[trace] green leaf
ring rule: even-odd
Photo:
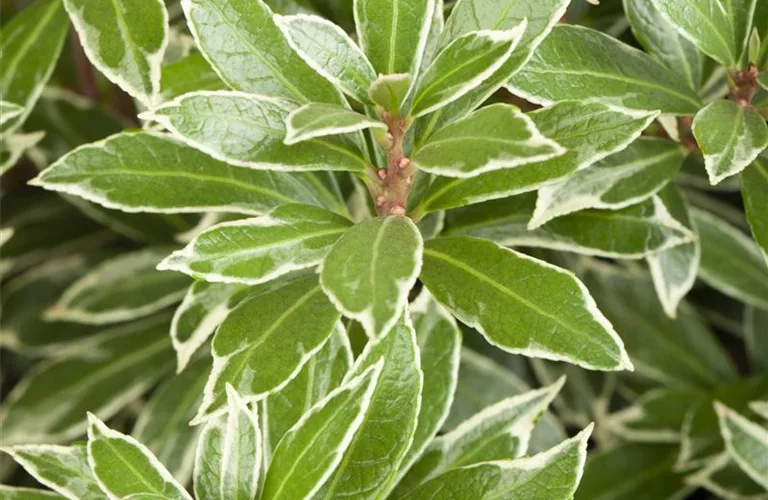
[[[381,75],[370,85],[368,93],[373,103],[390,112],[395,116],[399,117],[406,100],[412,84],[412,77],[408,74],[396,74],[392,75]]]
[[[288,273],[313,267],[321,263],[337,240],[353,225],[350,221],[324,209],[303,205],[288,204],[279,206],[262,217],[222,223],[202,232],[185,248],[173,253],[160,264],[159,269],[180,271],[193,277],[211,282],[235,283],[255,285],[270,281]]]
[[[527,114],[541,134],[555,141],[567,150],[563,155],[511,169],[505,169],[466,179],[438,177],[430,185],[417,211],[431,212],[510,196],[535,190],[541,186],[566,178],[570,174],[623,149],[638,137],[658,113],[640,113],[611,107],[598,103],[584,103],[577,101],[565,101]],[[587,135],[591,141],[582,140]]]
[[[554,141],[543,136],[536,127],[533,121],[515,106],[503,104],[495,104],[481,109],[466,117],[447,126],[433,135],[427,143],[415,150],[411,158],[419,169],[438,175],[463,178],[472,177],[497,170],[514,168],[537,162],[541,162],[563,154],[567,151]],[[499,127],[499,123],[504,123],[505,127]]]
[[[347,134],[367,129],[377,129],[386,131],[387,127],[384,123],[340,106],[324,104],[309,104],[291,112],[286,119],[286,135],[284,141],[285,145],[292,145],[312,139],[335,135]]]
[[[109,324],[139,318],[161,310],[181,300],[189,284],[189,279],[172,273],[158,272],[155,268],[167,252],[167,248],[159,247],[124,254],[104,262],[88,274],[75,282],[64,292],[58,302],[45,311],[47,317],[54,320],[65,320],[87,324]]]
[[[333,331],[340,316],[322,292],[315,276],[309,276],[273,286],[264,286],[253,293],[233,310],[219,328],[212,342],[213,370],[204,392],[204,398],[194,422],[199,423],[224,411],[226,383],[231,384],[247,403],[258,401],[279,390],[298,374],[301,368],[324,343]]]
[[[420,67],[435,8],[434,0],[354,0],[354,11],[358,40],[374,69],[380,74],[395,74],[408,73],[415,76]]]
[[[285,435],[278,445],[268,471],[261,497],[265,500],[312,498],[334,472],[364,421],[372,403],[372,398],[382,372],[383,360],[335,390],[309,409]]]
[[[167,101],[189,92],[204,90],[212,91],[225,90],[226,86],[200,53],[193,53],[176,62],[163,67],[161,79],[162,100]]]
[[[348,375],[347,380],[362,374],[371,367],[383,361],[383,367],[371,397],[371,402],[362,424],[352,440],[333,477],[325,484],[316,497],[326,500],[341,497],[364,498],[384,498],[393,487],[398,470],[413,440],[421,407],[423,388],[423,374],[421,370],[417,340],[407,313],[388,332],[367,344],[365,349]]]
[[[738,174],[757,158],[758,154],[768,146],[768,126],[762,116],[753,109],[748,109],[732,101],[720,99],[711,103],[697,113],[693,120],[692,129],[699,147],[704,155],[704,160],[711,184],[714,185],[731,176]]]
[[[281,171],[342,170],[359,171],[367,168],[367,162],[353,143],[339,139],[317,138],[290,147],[283,142],[287,132],[285,121],[295,105],[291,102],[269,97],[239,92],[224,91],[214,92],[203,91],[186,94],[141,116],[156,121],[185,143],[217,159],[232,165],[260,170],[277,170]]]
[[[275,16],[274,21],[283,33],[292,49],[314,70],[346,94],[362,103],[370,103],[368,90],[377,77],[375,71],[362,51],[348,35],[337,25],[321,17],[305,15],[295,15],[293,16]]]
[[[760,156],[752,164],[743,171],[741,176],[742,198],[751,230],[755,240],[760,247],[768,264],[768,157]]]
[[[64,0],[64,4],[90,62],[110,80],[149,108],[159,102],[158,95],[160,91],[161,67],[168,42],[168,15],[164,2],[158,0]]]
[[[195,496],[200,499],[225,500],[240,498],[255,499],[259,483],[262,455],[262,439],[256,406],[251,409],[237,393],[231,385],[227,384],[226,388],[228,413],[209,420],[203,428],[197,450],[194,469],[194,486]]]
[[[757,308],[753,306],[747,306],[744,315],[744,326],[743,331],[747,352],[747,356],[754,371],[758,372],[763,371],[768,371],[768,336],[764,334],[768,327],[768,310]]]
[[[112,498],[122,498],[135,495],[152,495],[168,499],[178,499],[191,500],[191,497],[146,447],[131,437],[109,428],[93,414],[88,412],[88,461],[100,486]]]
[[[764,309],[768,308],[768,269],[761,251],[749,237],[723,220],[710,213],[695,208],[692,213],[698,230],[702,249],[699,277],[706,283],[721,292],[738,300]]]
[[[509,58],[525,32],[527,22],[523,22],[513,28],[503,31],[495,31],[487,30],[471,32],[455,39],[441,51],[420,78],[409,114],[415,118],[429,114],[463,97],[500,69]]]
[[[5,485],[0,485],[0,497],[6,500],[43,500],[60,499],[67,498],[50,491],[38,489],[17,487]]]
[[[716,401],[714,406],[719,420],[720,430],[730,455],[747,475],[768,490],[768,429],[753,422],[737,412]]]
[[[14,118],[4,122],[0,129],[4,132],[13,131],[21,125],[34,106],[40,96],[56,65],[69,27],[61,0],[39,0],[3,25],[0,37],[3,41],[2,51],[3,69],[0,79],[0,100],[23,107],[22,112]]]
[[[506,351],[530,356],[567,361],[589,369],[606,370],[631,369],[631,364],[624,350],[621,340],[596,306],[582,283],[569,272],[546,263],[484,240],[462,237],[448,237],[431,240],[426,244],[421,279],[438,301],[463,323],[476,329],[484,335],[489,342]],[[536,288],[527,287],[527,282],[536,282]]]
[[[174,357],[167,334],[168,326],[167,318],[159,316],[112,329],[101,334],[90,343],[80,347],[85,357],[56,359],[40,363],[32,370],[7,394],[0,413],[4,445],[63,442],[77,438],[85,432],[86,426],[82,415],[87,411],[97,412],[105,418],[110,418],[150,388],[168,372]],[[60,408],[53,413],[50,408]]]
[[[751,27],[756,4],[756,0],[730,0],[726,2],[715,2],[708,0],[651,0],[653,4],[678,31],[705,53],[726,67],[738,65]]]
[[[6,101],[0,101],[0,127],[8,121],[19,116],[25,111],[23,106],[18,105],[14,103]]]
[[[296,202],[322,206],[321,198],[299,177],[279,172],[263,172],[231,166],[216,160],[167,136],[150,132],[129,132],[112,136],[104,141],[80,147],[60,159],[34,179],[31,184],[51,190],[75,195],[107,207],[128,212],[178,213],[189,212],[233,212],[259,215],[281,204]]]
[[[649,391],[645,393],[630,406],[605,418],[604,424],[615,434],[623,439],[635,442],[666,443],[675,443],[681,440],[681,428],[688,410],[702,400],[705,393],[699,390],[681,389],[668,389],[664,388]]]
[[[227,85],[235,90],[278,97],[302,104],[311,102],[342,103],[342,97],[337,89],[314,71],[290,46],[274,21],[272,12],[262,0],[183,0],[181,4],[184,10],[189,27],[202,53]]]
[[[188,291],[174,315],[171,325],[171,337],[177,356],[177,372],[181,373],[189,363],[196,351],[204,344],[230,312],[244,297],[247,292],[245,285],[209,283],[204,281],[195,281]]]
[[[756,414],[766,420],[768,420],[768,401],[754,401],[749,403],[749,408]]]
[[[450,492],[453,498],[471,498],[477,500],[539,498],[545,495],[548,500],[567,500],[572,498],[579,484],[586,459],[587,442],[594,426],[590,425],[575,437],[547,451],[531,457],[516,460],[494,461],[481,463],[451,470],[427,482],[403,498],[405,500],[445,498],[445,492]]]
[[[38,144],[45,136],[45,132],[36,132],[28,134],[7,134],[3,136],[2,144],[0,144],[0,174],[4,173],[14,167],[24,154]]]
[[[557,217],[589,208],[616,210],[622,209],[643,201],[660,191],[675,175],[682,165],[686,150],[666,140],[648,138],[637,140],[626,149],[591,167],[578,172],[564,181],[539,188],[535,211],[528,227],[534,229]]]
[[[455,429],[433,440],[419,461],[413,466],[400,485],[398,491],[404,495],[426,482],[450,470],[496,460],[516,459],[526,455],[531,434],[535,423],[546,409],[562,387],[566,379],[562,378],[554,385],[506,399],[486,408],[461,424]]]
[[[600,32],[579,26],[562,25],[554,28],[551,33],[542,43],[529,62],[510,80],[508,87],[512,92],[538,104],[545,104],[570,99],[604,102],[636,110],[659,110],[664,113],[676,115],[691,115],[697,112],[701,105],[698,96],[679,77],[644,53]]]
[[[97,483],[88,462],[87,451],[85,445],[76,445],[69,447],[50,445],[21,445],[2,449],[7,453],[32,476],[42,484],[50,488],[64,496],[73,500],[87,499],[106,499],[106,496]]]
[[[354,226],[336,242],[322,264],[320,281],[326,295],[345,316],[360,322],[369,336],[374,338],[387,332],[398,320],[405,308],[409,292],[415,283],[421,268],[423,244],[420,232],[410,219],[403,217],[387,217],[367,220]]]
[[[768,496],[765,492],[765,488],[752,480],[727,453],[723,452],[710,460],[697,472],[687,477],[686,482],[691,485],[705,489],[720,498],[736,500],[765,500]]]

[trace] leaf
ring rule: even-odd
[[[305,205],[288,204],[279,206],[262,217],[222,223],[202,232],[183,249],[172,254],[160,264],[159,269],[180,271],[198,279],[214,282],[255,285],[267,282],[291,272],[316,266],[322,262],[334,244],[352,225],[350,221],[327,210]]]
[[[210,373],[210,360],[206,358],[195,361],[183,372],[169,379],[156,389],[148,403],[141,412],[132,431],[132,435],[154,453],[180,483],[187,484],[191,478],[196,446],[201,429],[188,424],[193,417],[201,401],[201,395],[206,381]]]
[[[47,317],[54,320],[65,320],[87,324],[109,324],[143,317],[163,309],[181,300],[189,284],[189,279],[170,273],[158,272],[155,268],[163,256],[167,254],[167,248],[157,247],[124,254],[104,262],[88,274],[75,282],[64,292],[58,302],[45,311]]]
[[[312,139],[334,135],[347,134],[367,129],[376,129],[386,131],[387,127],[384,123],[340,106],[323,104],[309,104],[291,112],[286,119],[287,132],[284,141],[285,145],[294,145]]]
[[[684,149],[666,140],[649,138],[636,140],[624,150],[591,167],[578,172],[564,181],[539,188],[534,216],[529,223],[529,228],[534,229],[557,217],[589,208],[619,210],[641,202],[660,191],[675,175],[680,168],[685,154]]]
[[[719,420],[720,430],[726,445],[729,454],[746,474],[768,490],[768,429],[753,422],[737,412],[716,401],[714,406]]]
[[[186,57],[162,68],[161,83],[161,96],[163,101],[171,100],[188,92],[204,90],[213,91],[223,90],[227,88],[210,65],[200,53],[192,53]]]
[[[708,0],[651,0],[653,4],[676,29],[702,51],[726,67],[738,65],[751,26],[756,4],[755,0],[730,0],[726,2],[712,2]]]
[[[416,166],[421,170],[438,175],[463,178],[472,177],[497,170],[514,168],[546,160],[563,154],[567,151],[554,141],[543,136],[537,129],[534,123],[516,107],[503,104],[496,104],[481,109],[466,117],[447,126],[432,136],[429,141],[414,152],[411,158]],[[499,127],[499,123],[504,123],[505,127]]]
[[[583,284],[567,271],[484,240],[462,237],[447,237],[427,241],[421,279],[437,300],[462,322],[483,334],[489,342],[506,351],[530,356],[567,361],[589,369],[606,370],[631,369],[631,365],[618,336],[594,303]],[[536,287],[527,286],[527,282],[536,282]]]
[[[375,70],[382,74],[393,74],[408,73],[415,76],[420,67],[435,7],[434,0],[354,0],[354,12],[358,41]]]
[[[768,308],[768,269],[761,251],[749,237],[717,216],[699,209],[693,209],[692,213],[700,238],[702,250],[699,277],[706,283],[724,294],[757,307]]]
[[[566,101],[527,114],[541,134],[555,141],[567,150],[563,155],[511,169],[505,169],[466,179],[438,177],[430,185],[417,211],[431,212],[510,196],[535,190],[539,187],[565,178],[573,172],[589,166],[611,154],[620,151],[637,138],[658,113],[640,113],[611,107],[598,103],[584,103],[577,101]],[[582,140],[586,135],[590,138],[589,142]]]
[[[470,498],[480,500],[488,500],[500,498],[542,498],[544,494],[548,500],[566,500],[571,499],[579,484],[586,459],[587,442],[594,426],[590,425],[575,437],[547,451],[531,457],[514,460],[485,462],[452,470],[427,482],[403,498],[408,500],[419,499],[451,499]]]
[[[90,343],[81,347],[81,357],[57,359],[43,362],[27,372],[21,382],[10,391],[3,403],[0,419],[2,423],[4,445],[63,442],[77,438],[85,432],[86,426],[82,416],[87,411],[97,412],[104,418],[110,418],[146,391],[168,372],[173,355],[167,335],[168,319],[161,316],[117,327],[102,333]],[[55,413],[49,410],[57,407]]]
[[[768,146],[768,126],[763,117],[753,109],[748,109],[732,101],[723,99],[714,101],[697,113],[693,120],[692,129],[699,147],[704,155],[704,160],[711,184],[714,185],[731,176],[738,174],[757,158],[758,154]]]
[[[434,60],[421,76],[415,94],[409,113],[414,119],[429,114],[461,98],[499,70],[509,58],[525,32],[527,22],[523,21],[513,28],[503,31],[486,30],[471,32],[455,39],[438,53]]]
[[[566,379],[562,378],[555,385],[506,399],[486,408],[469,419],[450,432],[439,437],[432,441],[422,457],[408,473],[399,487],[399,491],[404,495],[424,483],[433,479],[450,470],[496,460],[509,460],[519,458],[527,454],[528,443],[535,423],[561,389]]]
[[[760,156],[752,164],[743,171],[741,176],[742,198],[751,230],[755,240],[760,247],[768,264],[768,157]]]
[[[194,212],[233,212],[259,215],[283,203],[301,202],[322,206],[322,200],[298,177],[278,172],[262,172],[230,166],[214,159],[167,136],[150,132],[129,132],[115,135],[102,142],[81,147],[61,158],[30,183],[50,190],[76,195],[109,208],[132,212],[175,213]]]
[[[687,477],[686,482],[692,486],[703,488],[720,498],[739,500],[747,499],[754,500],[764,500],[768,498],[763,487],[748,477],[731,457],[724,452],[710,460],[697,472]]]
[[[412,84],[412,77],[408,74],[395,74],[393,75],[381,75],[370,85],[368,93],[372,102],[395,115],[398,118],[405,103]]]
[[[0,33],[3,43],[2,49],[3,69],[0,79],[0,100],[23,107],[22,112],[14,118],[4,122],[0,129],[5,133],[20,127],[40,96],[56,65],[69,27],[63,7],[60,0],[39,0],[4,24]]]
[[[347,381],[360,375],[373,366],[383,361],[383,367],[372,396],[370,406],[358,431],[355,435],[334,475],[318,493],[317,497],[325,500],[341,497],[364,498],[385,498],[392,488],[399,468],[412,442],[420,411],[423,391],[423,375],[420,365],[419,352],[415,333],[406,312],[400,321],[382,336],[369,342],[347,377]]]
[[[168,42],[168,13],[163,2],[159,0],[102,0],[95,2],[91,0],[64,0],[64,4],[80,39],[81,44],[91,63],[103,73],[107,78],[148,107],[157,104],[160,90],[161,67]]]
[[[0,174],[4,173],[14,167],[24,154],[29,150],[36,146],[43,138],[45,134],[44,132],[36,132],[28,134],[10,134],[3,136],[2,144],[0,144]]]
[[[194,474],[194,486],[195,496],[202,499],[223,500],[239,498],[252,499],[256,497],[258,487],[262,456],[262,439],[256,407],[251,409],[230,384],[226,385],[228,413],[209,420],[202,430],[195,459]]]
[[[322,264],[320,275],[320,282],[325,293],[342,314],[361,323],[369,337],[374,338],[385,333],[397,322],[405,307],[410,290],[415,283],[421,268],[423,244],[419,231],[410,219],[403,217],[387,217],[367,220],[354,226],[336,242]]]
[[[314,70],[346,94],[362,103],[370,103],[368,90],[377,77],[375,71],[362,51],[348,35],[337,25],[319,16],[294,15],[292,16],[275,16],[274,20],[277,26],[282,32],[291,48]]]
[[[0,495],[5,500],[39,500],[60,499],[65,498],[53,492],[45,490],[38,489],[17,487],[5,485],[0,485]]]
[[[337,89],[308,66],[300,56],[292,49],[274,21],[272,12],[262,0],[181,0],[189,28],[201,52],[226,84],[233,89],[255,94],[262,94],[281,98],[302,104],[310,102],[341,103],[342,97]]]
[[[139,494],[154,495],[168,499],[180,499],[191,500],[191,497],[146,447],[131,437],[109,428],[93,414],[88,412],[88,460],[98,483],[110,497],[121,498]]]
[[[67,498],[78,500],[86,498],[91,499],[103,499],[107,498],[98,485],[91,471],[88,461],[86,447],[82,445],[76,445],[69,447],[50,445],[25,445],[2,448],[7,453],[32,476],[41,483]]]
[[[307,411],[285,435],[276,450],[268,471],[261,496],[263,500],[312,498],[333,473],[339,464],[363,422],[370,407],[381,373],[383,361],[379,361],[360,375],[330,393]]]
[[[265,286],[253,293],[233,310],[219,328],[212,342],[213,370],[205,388],[203,400],[193,425],[224,412],[226,384],[231,384],[238,392],[246,403],[258,401],[279,390],[298,374],[301,368],[324,343],[333,331],[340,316],[324,295],[315,277],[310,276],[279,284],[273,287]]]
[[[765,335],[766,328],[768,328],[768,311],[751,306],[747,306],[744,315],[744,324],[743,333],[745,341],[747,354],[751,367],[755,372],[768,371],[768,335]]]
[[[186,294],[183,301],[176,311],[171,324],[171,337],[177,356],[177,373],[181,373],[187,366],[195,353],[208,339],[236,305],[244,298],[246,287],[241,285],[209,283],[204,281],[195,281]]]
[[[21,115],[24,111],[24,107],[14,103],[6,101],[0,101],[0,127],[8,121]]]
[[[224,91],[214,92],[203,91],[188,93],[141,116],[156,121],[183,142],[219,160],[232,165],[260,170],[276,170],[280,171],[341,170],[360,171],[367,167],[366,161],[352,143],[336,139],[319,138],[292,146],[287,146],[283,141],[286,136],[285,120],[295,107],[293,103],[271,97],[239,92]]]
[[[644,53],[600,32],[579,26],[561,25],[553,29],[524,68],[515,74],[508,84],[508,89],[532,102],[543,105],[569,99],[582,99],[588,101],[597,101],[637,110],[659,110],[664,113],[675,115],[691,115],[697,112],[701,105],[698,96],[679,77]]]

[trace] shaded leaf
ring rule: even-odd
[[[284,142],[288,146],[316,138],[336,135],[347,134],[367,129],[376,129],[386,131],[387,127],[384,123],[340,106],[324,104],[308,104],[290,113],[286,119],[287,130]]]

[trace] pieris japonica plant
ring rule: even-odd
[[[2,452],[0,497],[11,499],[457,499],[593,499],[768,498],[768,17],[768,0],[624,0],[592,5],[578,0],[385,0],[37,0],[18,2],[2,25],[2,258]]]

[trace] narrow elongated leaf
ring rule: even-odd
[[[332,85],[310,68],[298,54],[293,51],[274,21],[272,11],[262,0],[183,0],[182,4],[189,27],[201,51],[225,83],[236,90],[279,97],[303,104],[309,102],[342,103],[342,96]]]
[[[724,179],[739,173],[757,158],[758,154],[768,146],[768,126],[762,116],[753,109],[748,109],[730,100],[715,100],[697,113],[693,121],[692,129],[699,147],[704,155],[704,160],[711,184],[718,184]]]
[[[742,196],[746,213],[754,239],[760,247],[768,264],[768,157],[760,156],[748,167],[742,172]]]
[[[422,170],[438,175],[463,178],[472,177],[495,170],[508,169],[546,160],[563,154],[567,151],[554,141],[543,136],[538,130],[532,120],[522,113],[514,105],[496,104],[484,108],[444,128],[432,136],[428,142],[416,150],[412,156],[413,162]],[[505,123],[504,127],[498,127],[499,123]]]
[[[24,109],[14,118],[3,121],[0,129],[4,132],[13,130],[19,127],[31,111],[42,92],[54,69],[65,39],[68,29],[65,11],[60,0],[40,0],[3,25],[0,37],[3,41],[2,51],[3,69],[0,79],[0,99]]]
[[[380,75],[371,85],[369,89],[369,95],[371,100],[377,105],[385,110],[389,111],[395,116],[399,116],[405,102],[409,95],[409,91],[411,87],[413,79],[410,74],[395,74],[393,75]]]
[[[288,145],[292,145],[312,139],[328,136],[346,134],[367,129],[377,129],[386,131],[387,127],[384,123],[340,106],[324,104],[308,104],[290,113],[286,119],[287,132],[284,143]]]
[[[680,168],[685,154],[684,149],[668,141],[659,139],[643,139],[636,141],[623,151],[611,156],[591,167],[578,172],[566,180],[559,183],[543,187],[539,190],[535,210],[529,226],[533,230],[554,218],[581,210],[591,208],[616,210],[628,207],[644,200],[660,191],[675,175]]]
[[[260,214],[283,203],[297,202],[323,206],[322,199],[305,183],[295,176],[278,172],[263,172],[234,167],[218,161],[165,135],[148,132],[129,132],[113,136],[100,143],[83,146],[66,155],[40,174],[31,184],[51,190],[75,195],[109,208],[132,212],[177,213],[186,212],[228,212]]]
[[[506,197],[534,190],[543,185],[561,180],[571,174],[623,149],[630,143],[635,140],[658,113],[640,113],[611,107],[598,103],[584,103],[576,101],[566,101],[527,114],[541,134],[555,141],[567,150],[563,155],[511,169],[504,169],[467,179],[439,177],[434,180],[427,190],[417,211],[430,211],[453,208],[469,204]],[[590,137],[590,141],[583,141],[584,136]]]
[[[5,485],[0,485],[0,495],[5,500],[45,500],[60,499],[67,498],[53,492],[45,490],[38,489],[17,487]]]
[[[88,462],[86,446],[82,445],[76,445],[69,447],[50,445],[22,445],[2,449],[7,453],[32,476],[41,483],[67,498],[74,500],[86,499],[106,499],[106,496],[97,483]]]
[[[10,134],[3,136],[2,144],[0,144],[0,174],[4,173],[14,167],[24,154],[39,143],[44,138],[45,132],[35,132],[28,134]]]
[[[372,398],[382,371],[383,361],[379,361],[360,375],[333,391],[306,412],[301,418],[285,435],[278,446],[268,471],[261,497],[265,500],[312,498],[342,460],[346,451],[364,420],[372,402]]]
[[[587,442],[594,426],[590,425],[578,435],[547,451],[531,457],[514,460],[486,462],[452,470],[427,482],[403,498],[408,500],[423,499],[437,500],[438,498],[449,500],[470,498],[479,500],[541,498],[545,495],[548,500],[567,500],[573,497],[581,479],[586,458]]]
[[[730,455],[747,475],[768,490],[768,429],[753,422],[736,412],[721,403],[715,402],[715,409],[719,418],[720,430]]]
[[[283,143],[287,133],[285,121],[295,105],[289,101],[259,95],[228,91],[188,93],[141,116],[157,121],[182,141],[228,164],[262,170],[294,171],[299,170],[363,170],[367,165],[353,143],[339,139],[319,138],[290,147]]]
[[[262,456],[262,439],[256,406],[252,409],[243,401],[230,384],[226,385],[228,413],[209,420],[203,428],[195,457],[194,488],[196,497],[214,500],[226,500],[239,498],[252,499],[256,497],[258,487]]]
[[[82,415],[87,411],[97,412],[104,418],[110,418],[146,391],[168,372],[174,357],[167,336],[168,318],[160,316],[113,329],[100,335],[91,343],[82,347],[83,358],[68,358],[43,362],[27,373],[24,378],[4,400],[0,417],[2,421],[4,446],[22,443],[51,443],[67,441],[82,435],[87,427]],[[53,413],[50,408],[59,408]]]
[[[167,101],[189,92],[203,90],[215,91],[220,90],[225,90],[227,87],[210,65],[200,53],[193,53],[184,58],[166,66],[162,69],[161,86],[163,100]]]
[[[757,308],[753,306],[747,306],[744,315],[744,328],[743,332],[747,351],[747,356],[753,369],[757,372],[764,371],[768,371],[768,337],[765,333],[768,329],[768,310]]]
[[[415,283],[421,269],[423,242],[418,229],[409,218],[401,217],[387,217],[368,220],[353,227],[335,244],[322,264],[320,281],[324,291],[337,308],[346,316],[360,322],[369,336],[374,338],[387,332],[401,316],[406,304],[409,292]]]
[[[158,103],[158,94],[160,90],[161,67],[168,42],[168,14],[163,1],[156,0],[64,0],[64,4],[78,34],[82,45],[91,63],[111,81],[149,107]]]
[[[186,491],[170,474],[151,452],[143,445],[131,437],[109,428],[92,413],[88,413],[89,426],[88,431],[88,461],[100,486],[110,497],[121,498],[137,495],[148,495],[152,498],[156,497],[191,500],[191,496]]]
[[[354,11],[358,40],[376,72],[383,74],[408,73],[415,75],[420,67],[434,12],[435,4],[433,0],[354,0]]]
[[[409,114],[415,118],[429,114],[461,98],[500,69],[509,58],[525,32],[527,22],[523,22],[512,29],[504,31],[482,31],[472,32],[455,39],[440,52],[421,77],[413,100]]]
[[[693,115],[701,106],[698,96],[679,77],[644,53],[598,31],[578,26],[563,25],[555,27],[542,43],[528,64],[511,79],[508,86],[512,92],[538,104],[545,104],[570,99],[583,99],[589,101],[610,102],[619,106],[640,110],[659,110],[664,113],[676,115]]]
[[[421,279],[439,302],[461,321],[483,333],[487,340],[505,351],[531,356],[567,361],[589,369],[608,370],[631,369],[631,363],[616,332],[598,309],[582,283],[567,271],[484,240],[462,237],[448,237],[431,240],[426,244],[424,266]]]
[[[752,305],[763,308],[768,308],[768,273],[762,253],[752,240],[738,229],[712,214],[695,208],[692,213],[700,238],[702,250],[699,277],[708,284],[725,294]]]
[[[0,101],[0,127],[8,121],[20,115],[24,112],[24,107],[15,103],[7,101]]]
[[[316,277],[311,276],[291,281],[274,289],[266,286],[251,295],[233,310],[218,330],[212,342],[213,370],[205,388],[203,401],[194,422],[198,423],[223,411],[226,384],[231,384],[248,404],[263,399],[287,384],[316,351],[320,349],[333,330],[340,316],[322,292]]]
[[[705,392],[700,390],[682,389],[664,389],[651,390],[645,393],[630,406],[605,418],[605,424],[614,433],[624,439],[635,442],[666,443],[672,443],[681,441],[681,429],[687,413],[691,407],[700,403],[705,397]]]
[[[727,453],[723,452],[710,460],[697,472],[688,476],[685,481],[692,486],[703,488],[720,498],[736,500],[765,500],[768,496],[764,488],[746,475],[735,461]]]
[[[291,16],[275,16],[274,20],[285,36],[289,44],[309,66],[349,96],[363,103],[371,103],[368,91],[372,83],[377,79],[376,72],[357,44],[337,25],[319,16],[295,15]]]
[[[270,281],[290,272],[313,267],[321,263],[335,242],[348,230],[352,223],[346,219],[326,210],[310,206],[289,204],[280,206],[262,217],[222,223],[202,232],[185,248],[172,254],[161,263],[159,268],[179,271],[210,282],[235,283],[254,285]]]

